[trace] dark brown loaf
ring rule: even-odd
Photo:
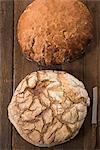
[[[92,18],[90,13],[86,6],[81,2],[78,0],[36,0],[28,6],[21,16],[18,23],[18,40],[22,49],[23,52],[26,56],[28,58],[37,62],[38,62],[49,65],[52,64],[60,64],[64,62],[65,58],[70,61],[74,59],[84,53],[84,49],[92,37],[92,29],[93,27],[92,22]]]

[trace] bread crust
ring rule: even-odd
[[[70,74],[60,71],[56,71],[44,70],[46,71],[42,71],[34,72],[24,78],[20,83],[16,89],[11,101],[8,107],[8,115],[11,122],[15,127],[18,132],[24,139],[32,144],[33,144],[40,147],[48,147],[66,142],[75,137],[79,131],[83,123],[87,113],[87,106],[89,106],[90,100],[88,96],[88,94],[82,82],[81,82]]]
[[[92,17],[87,7],[79,0],[35,0],[28,6],[22,14],[18,22],[18,31],[17,29],[18,36],[18,40],[22,49],[23,54],[30,60],[35,61],[43,65],[60,64],[64,62],[65,60],[70,61],[71,61],[83,54],[85,52],[85,48],[92,38],[92,36],[93,22]]]

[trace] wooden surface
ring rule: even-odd
[[[7,117],[7,107],[10,101],[12,95],[13,81],[13,60],[12,62],[13,58],[13,5],[12,1],[8,1],[10,0],[6,1],[0,1],[0,150],[10,150],[11,148],[12,135],[11,137],[12,132],[11,125]]]
[[[95,25],[94,34],[94,38],[91,44],[88,48],[88,53],[86,54],[81,58],[71,63],[58,66],[52,66],[51,68],[38,66],[37,64],[30,62],[23,57],[18,43],[17,41],[16,32],[16,27],[18,19],[21,14],[25,8],[32,0],[0,0],[0,150],[41,150],[39,149],[46,150],[90,150],[92,149],[91,134],[91,121],[92,99],[92,89],[94,86],[98,86],[98,119],[97,134],[96,149],[100,150],[100,94],[100,1],[98,0],[90,0],[86,2],[86,3],[93,15],[94,19],[94,27]],[[50,148],[39,148],[32,145],[27,142],[21,138],[14,128],[10,123],[7,116],[7,107],[11,99],[13,92],[18,84],[21,80],[25,76],[33,71],[41,70],[42,69],[47,69],[64,70],[70,73],[79,79],[83,81],[88,91],[91,98],[91,106],[88,110],[88,114],[83,126],[82,127],[78,135],[72,140],[71,141],[61,145]]]

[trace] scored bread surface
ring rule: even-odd
[[[8,107],[8,115],[11,122],[15,127],[20,135],[27,141],[37,146],[44,147],[48,147],[62,143],[71,139],[74,138],[79,131],[86,116],[87,112],[87,106],[89,106],[90,100],[83,84],[83,83],[71,75],[62,71],[54,71],[46,70],[44,71],[40,71],[34,72],[29,75],[28,75],[21,81],[16,89],[11,101]]]
[[[85,48],[88,44],[92,38],[93,20],[91,15],[87,7],[79,0],[34,0],[25,10],[22,14],[18,22],[18,31],[17,29],[18,36],[18,40],[22,49],[23,54],[29,59],[37,62],[41,64],[47,64],[45,65],[56,64],[60,64],[66,61],[64,60],[69,61],[73,60],[81,55],[85,52]]]

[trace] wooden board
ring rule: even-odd
[[[100,98],[100,14],[100,1],[88,0],[87,1],[86,3],[93,15],[94,19],[94,27],[95,25],[94,34],[94,38],[91,44],[88,48],[89,49],[87,54],[86,54],[81,58],[71,63],[67,64],[59,65],[61,66],[44,67],[39,66],[35,63],[30,62],[24,58],[21,52],[21,50],[17,40],[16,33],[16,28],[18,19],[21,14],[26,7],[26,6],[32,2],[32,0],[6,0],[2,0],[1,3],[2,4],[0,10],[0,26],[1,34],[0,39],[2,43],[0,43],[0,121],[0,150],[39,150],[41,149],[30,144],[21,138],[17,132],[14,127],[12,127],[7,118],[7,107],[12,95],[12,91],[14,91],[19,82],[28,74],[34,71],[45,69],[64,70],[70,73],[79,79],[83,81],[88,91],[91,98],[91,106],[88,110],[88,114],[83,126],[82,127],[78,135],[72,140],[71,141],[61,145],[50,148],[41,148],[44,150],[90,150],[92,145],[91,140],[91,123],[92,93],[92,89],[94,86],[98,86],[98,95]],[[98,97],[98,119],[97,138],[96,149],[100,149],[100,101]],[[5,129],[5,125],[6,123],[6,127]],[[6,43],[3,42],[6,41]],[[6,19],[3,18],[5,17]]]
[[[93,87],[97,86],[97,58],[98,54],[97,45],[97,17],[98,12],[97,7],[98,4],[94,1],[87,1],[87,4],[93,16],[94,22],[94,37],[93,41],[89,47],[87,48],[89,52],[85,55],[84,60],[84,83],[89,93],[91,100],[91,105],[92,107],[92,97],[93,97],[92,93]],[[92,145],[91,143],[92,141],[91,137],[92,137],[91,119],[92,117],[92,108],[91,106],[88,111],[88,114],[84,124],[84,149],[91,149]]]
[[[10,150],[11,148],[11,142],[12,134],[11,125],[8,119],[7,114],[7,107],[10,101],[12,94],[12,86],[13,82],[12,82],[13,64],[12,66],[13,60],[13,2],[11,1],[6,0],[2,1],[2,0],[0,2],[0,150]]]

